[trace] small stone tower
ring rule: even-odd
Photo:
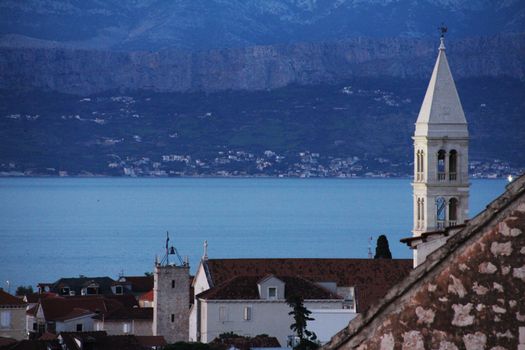
[[[166,255],[161,263],[155,262],[154,279],[154,303],[153,326],[153,334],[163,336],[169,344],[179,341],[188,341],[189,333],[190,280],[189,273],[189,263],[183,262],[179,256],[180,265],[169,264],[169,254],[177,254],[175,249],[171,246],[171,251],[166,250]],[[168,246],[169,237],[167,240],[166,247]]]
[[[444,35],[443,29],[437,60],[417,119],[414,137],[414,171],[413,194],[414,207],[413,218],[413,236],[418,237],[425,232],[437,231],[464,223],[468,216],[469,185],[468,172],[468,145],[469,137],[467,123],[448,63],[445,52]],[[417,261],[418,249],[414,249],[414,260]],[[433,250],[441,244],[434,244]],[[425,256],[430,252],[425,252]]]

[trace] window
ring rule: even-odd
[[[457,224],[457,214],[458,200],[455,198],[451,198],[449,202],[449,225],[452,226],[458,225]]]
[[[245,306],[244,309],[243,315],[243,319],[246,321],[248,321],[252,319],[252,307],[250,306]]]
[[[457,179],[457,152],[456,150],[452,150],[450,151],[449,160],[449,180],[454,181]]]
[[[446,202],[445,198],[439,196],[436,200],[436,211],[437,225],[436,225],[438,229],[443,229],[446,217]]]
[[[70,288],[68,287],[65,287],[61,288],[61,294],[64,295],[69,295],[70,291]]]
[[[38,328],[36,327],[38,327],[36,322],[34,322],[32,327],[33,331],[37,331]]]
[[[174,288],[175,288],[175,280],[172,280],[171,283],[171,287]]]
[[[0,314],[0,327],[3,328],[9,328],[11,325],[11,311],[1,311]]]
[[[219,320],[222,321],[226,321],[227,319],[227,311],[226,307],[222,306],[220,307],[219,308]]]
[[[418,229],[424,228],[424,198],[418,198],[417,201],[417,225],[416,225]]]
[[[123,326],[123,333],[127,334],[128,333],[130,332],[130,324],[128,323],[124,323]]]
[[[438,155],[437,160],[438,158],[437,167],[437,171],[438,181],[444,181],[445,179],[445,163],[446,153],[444,150],[440,150],[438,153]]]
[[[123,287],[119,285],[115,287],[115,293],[119,295],[123,294]]]
[[[423,172],[424,174],[424,151],[420,150],[418,150],[416,154],[416,181],[423,181],[424,179]]]
[[[171,314],[171,321],[172,323],[175,322],[175,315],[173,314]]]
[[[76,324],[76,331],[78,332],[82,332],[83,328],[83,326],[80,322],[79,324]]]
[[[268,287],[268,298],[271,299],[277,299],[277,288],[275,287]]]

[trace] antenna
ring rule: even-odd
[[[371,259],[373,258],[372,251],[372,244],[373,238],[371,235],[368,240],[369,241],[368,246],[368,258]]]

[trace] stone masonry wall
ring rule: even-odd
[[[357,338],[342,345],[343,348],[351,349],[411,350],[422,349],[457,350],[461,349],[472,350],[488,349],[493,350],[525,350],[525,195],[501,213],[500,219],[462,244],[456,251],[443,262],[444,265],[427,274],[424,278],[416,283],[409,293],[399,299],[397,305],[390,304],[385,310],[384,317],[375,318],[376,324],[367,326],[371,333],[365,334],[357,344]]]
[[[168,266],[156,266],[154,276],[154,304],[153,327],[153,334],[163,336],[169,344],[179,341],[188,341],[189,331],[189,288],[190,284],[189,275],[189,266],[178,266],[170,265]]]

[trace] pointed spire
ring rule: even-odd
[[[443,34],[440,39],[440,44],[437,58],[429,84],[420,110],[416,124],[415,136],[422,136],[441,137],[445,136],[456,137],[468,137],[468,132],[466,119],[464,113],[449,66],[445,51],[445,39]]]
[[[202,260],[208,260],[208,244],[207,240],[205,240],[203,246],[203,253]]]
[[[444,36],[441,36],[440,39],[440,44],[439,49],[440,51],[444,51],[446,49],[445,46],[444,42],[445,40]]]

